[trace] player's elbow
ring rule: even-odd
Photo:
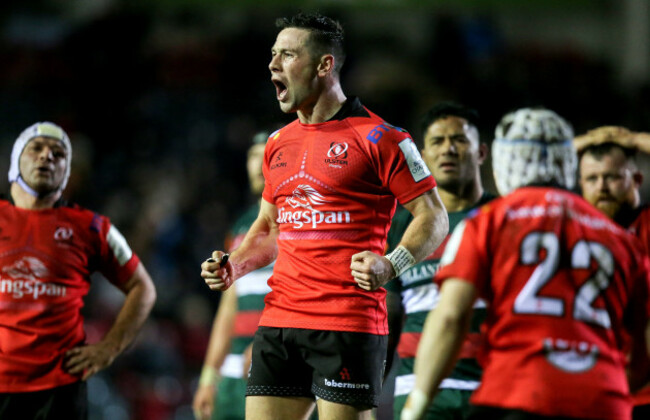
[[[437,320],[445,331],[451,331],[449,332],[458,331],[462,331],[465,324],[466,324],[470,317],[471,312],[462,311],[457,308],[449,308],[442,307],[434,309],[436,310],[440,309],[440,312],[437,317]]]
[[[137,292],[137,297],[140,308],[148,313],[153,307],[157,298],[157,292],[153,281],[142,265],[140,265],[134,277],[134,286],[130,291],[130,293]]]
[[[446,210],[443,206],[439,211],[436,212],[435,219],[435,226],[436,236],[440,241],[435,246],[436,248],[449,233],[449,218]]]
[[[429,255],[435,251],[440,245],[449,232],[449,220],[447,211],[444,207],[435,208],[429,219],[428,226],[430,232],[429,236],[429,251],[427,255]]]
[[[150,310],[152,309],[157,299],[157,292],[153,281],[149,281],[146,285],[143,292],[142,299],[142,304]]]

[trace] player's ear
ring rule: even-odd
[[[317,69],[319,76],[324,76],[333,71],[335,63],[335,59],[333,55],[329,54],[326,54],[321,56]]]
[[[643,181],[643,173],[640,171],[635,171],[632,176],[635,185],[638,189],[640,187]]]
[[[487,157],[488,153],[488,148],[487,144],[483,143],[479,143],[478,154],[478,161],[479,165],[483,163]]]

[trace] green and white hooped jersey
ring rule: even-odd
[[[243,378],[243,373],[242,369],[243,363],[243,353],[246,348],[252,341],[259,322],[264,305],[264,297],[271,290],[267,284],[267,280],[271,276],[273,268],[273,264],[252,272],[237,280],[233,286],[236,288],[238,309],[236,314],[234,336],[232,340],[230,353],[227,355],[221,368],[220,372],[223,377],[239,378]]]
[[[385,287],[389,293],[399,293],[405,314],[405,319],[397,350],[400,362],[395,385],[395,396],[406,395],[413,389],[415,378],[413,372],[413,365],[424,323],[429,312],[436,307],[439,300],[439,290],[432,280],[439,267],[440,261],[449,235],[434,253],[408,270],[399,277],[389,282]],[[475,305],[469,333],[458,361],[451,374],[441,383],[440,388],[467,390],[475,390],[479,385],[482,371],[476,360],[476,353],[480,341],[479,331],[486,314],[485,302],[478,299]],[[412,218],[411,212],[400,206],[395,212],[388,238],[389,251],[396,247]],[[475,207],[463,211],[449,213],[450,234],[459,222],[474,208],[482,205],[495,197],[485,192]]]

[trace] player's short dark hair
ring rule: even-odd
[[[585,154],[589,154],[598,160],[600,160],[605,156],[610,153],[614,150],[617,149],[621,150],[624,154],[626,161],[627,161],[636,167],[636,162],[637,150],[633,148],[629,148],[613,142],[606,142],[604,143],[587,146],[578,153],[578,161],[580,161]]]
[[[440,119],[451,117],[458,117],[466,120],[478,130],[478,126],[480,122],[480,117],[478,111],[474,109],[452,101],[444,101],[435,105],[425,114],[421,120],[421,138],[424,138],[427,130],[431,124]]]
[[[335,71],[338,75],[345,60],[345,54],[343,46],[344,40],[344,31],[342,26],[338,21],[318,13],[308,13],[300,12],[294,16],[278,18],[275,23],[277,28],[281,30],[288,28],[295,28],[304,29],[310,31],[309,43],[308,47],[315,57],[319,57],[326,54],[332,54],[335,59]]]

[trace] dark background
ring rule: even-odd
[[[476,107],[482,115],[481,138],[489,144],[496,123],[503,114],[518,107],[544,105],[570,120],[578,134],[600,125],[624,125],[635,131],[650,131],[650,3],[646,0],[610,0],[352,1],[276,1],[140,0],[4,1],[0,7],[0,154],[0,173],[7,173],[11,146],[21,130],[36,121],[49,120],[64,126],[73,143],[72,177],[65,195],[71,200],[109,216],[144,262],[156,283],[159,297],[152,316],[135,343],[111,368],[90,380],[91,419],[190,419],[192,399],[219,296],[205,288],[198,264],[223,243],[228,226],[251,201],[247,188],[245,153],[254,132],[292,120],[279,111],[267,66],[275,36],[274,19],[297,12],[317,10],[341,20],[346,30],[348,58],[341,77],[346,94],[360,96],[364,104],[391,123],[410,130],[416,141],[420,138],[419,117],[439,100],[454,100]],[[89,341],[95,341],[107,330],[122,300],[107,282],[97,277],[85,308]],[[494,191],[489,161],[483,168],[486,187]],[[385,418],[387,407],[380,407],[379,418]]]

